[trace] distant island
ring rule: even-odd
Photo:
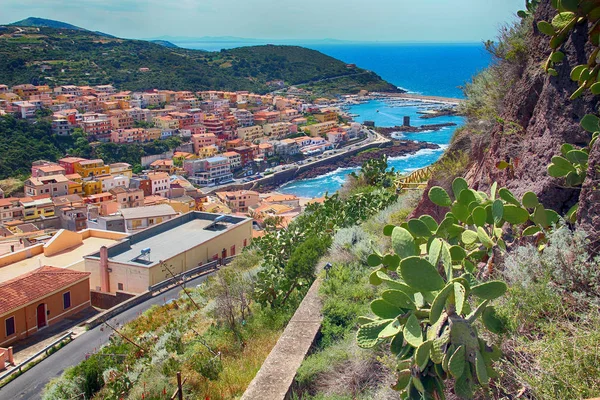
[[[269,45],[239,48],[217,52],[183,49],[166,40],[151,41],[123,39],[85,29],[66,23],[38,18],[29,18],[2,27],[0,31],[0,76],[3,84],[11,85],[24,83],[60,85],[65,84],[89,85],[112,84],[124,90],[146,90],[158,87],[173,90],[206,90],[216,88],[223,90],[246,90],[258,93],[265,93],[288,86],[301,85],[318,95],[354,94],[360,91],[399,92],[398,88],[384,80],[375,73],[341,61],[316,51],[296,46]]]

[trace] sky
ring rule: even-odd
[[[59,20],[91,30],[103,32],[125,38],[150,38],[162,36],[186,37],[227,36],[268,39],[334,39],[356,41],[431,42],[478,42],[495,37],[499,27],[515,18],[516,11],[524,7],[525,0],[0,0],[0,24],[11,23],[31,16]]]

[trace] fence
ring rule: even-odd
[[[22,369],[30,363],[41,355],[45,353],[48,355],[49,350],[50,350],[67,339],[72,340],[73,331],[69,331],[43,349],[39,351],[22,362],[18,365],[4,373],[5,374],[0,375],[0,381],[1,381],[8,377],[17,372],[22,373]]]
[[[432,167],[428,166],[414,171],[410,174],[406,176],[400,177],[395,181],[395,186],[398,191],[419,189],[423,187],[432,175]]]

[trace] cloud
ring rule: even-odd
[[[416,41],[477,41],[493,37],[498,26],[504,21],[509,20],[522,5],[522,0],[483,1],[475,0],[283,0],[2,0],[2,13],[0,23],[7,23],[31,16],[60,20],[92,30],[97,30],[119,36],[143,38],[163,35],[182,36],[232,36],[270,38],[301,38],[316,39],[325,37],[351,40]]]

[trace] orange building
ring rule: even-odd
[[[63,319],[83,310],[90,306],[90,288],[89,277],[90,273],[45,266],[0,284],[0,342],[0,346],[4,346],[17,340],[25,338],[48,326],[55,324]]]

